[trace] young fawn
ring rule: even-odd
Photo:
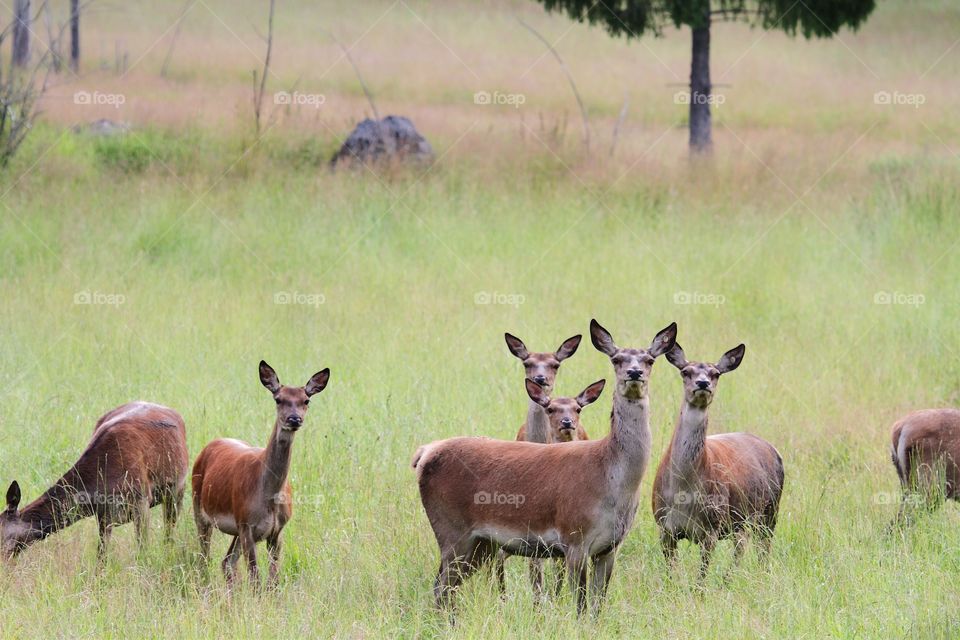
[[[893,424],[891,454],[902,488],[903,496],[895,524],[907,523],[912,515],[911,505],[917,506],[920,502],[930,509],[937,508],[943,499],[960,500],[960,411],[952,409],[917,410]]]
[[[764,556],[768,551],[775,526],[784,479],[783,462],[777,450],[766,441],[747,433],[730,433],[706,436],[708,421],[707,410],[714,398],[719,377],[738,368],[746,350],[742,344],[724,354],[718,363],[688,362],[680,346],[676,344],[667,354],[667,360],[680,371],[683,384],[684,397],[673,437],[659,465],[653,488],[653,513],[660,531],[661,546],[670,567],[674,565],[678,540],[686,539],[701,546],[700,579],[705,577],[712,552],[717,541],[731,536],[736,537],[735,558],[739,562],[749,532],[756,532]]]
[[[677,329],[674,323],[658,333],[648,349],[617,349],[608,333],[593,321],[592,337],[613,360],[618,379],[610,435],[600,440],[576,441],[559,446],[517,441],[501,441],[477,437],[458,437],[431,443],[418,448],[413,460],[423,505],[437,540],[442,562],[433,588],[436,605],[449,608],[456,588],[502,547],[512,554],[539,558],[564,557],[571,591],[575,594],[578,615],[586,609],[588,561],[593,560],[592,600],[594,613],[598,613],[607,589],[617,549],[633,523],[638,502],[639,485],[649,457],[649,436],[647,382],[654,360],[672,347]]]
[[[17,555],[28,546],[86,517],[96,516],[99,529],[98,559],[102,559],[114,527],[133,521],[136,527],[137,538],[141,545],[146,534],[149,509],[158,505],[163,506],[168,539],[176,522],[181,505],[189,466],[184,420],[174,409],[147,402],[133,402],[113,409],[98,420],[92,437],[79,459],[54,485],[22,510],[18,510],[22,492],[16,480],[10,485],[6,497],[6,508],[0,516],[0,554],[7,559]]]
[[[214,527],[233,538],[222,566],[228,585],[233,586],[240,552],[245,556],[248,566],[248,578],[255,589],[261,587],[256,555],[256,543],[266,540],[270,563],[269,580],[271,585],[277,584],[282,531],[292,514],[292,488],[287,480],[290,466],[294,436],[301,427],[311,397],[324,389],[329,379],[329,368],[313,375],[304,387],[281,386],[274,370],[263,360],[259,366],[260,380],[273,396],[276,403],[276,419],[271,436],[266,448],[255,447],[235,439],[217,439],[208,444],[197,458],[193,470],[193,504],[202,557],[205,561],[209,553],[211,534]]]
[[[576,353],[582,338],[579,334],[565,340],[555,352],[530,352],[522,340],[506,332],[504,336],[510,353],[520,360],[524,367],[525,385],[535,384],[548,396],[552,392],[561,363]],[[550,423],[544,406],[530,398],[526,420],[517,433],[516,440],[546,443],[568,442],[574,439],[587,441],[588,435],[578,421],[575,430],[557,429]],[[543,564],[541,559],[530,559],[530,576],[537,601],[542,598]],[[504,562],[508,555],[504,550],[499,550],[495,559],[494,568],[501,596],[505,595],[505,581]],[[562,582],[562,572],[558,571],[557,576],[558,589]]]

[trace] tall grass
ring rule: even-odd
[[[888,426],[907,409],[960,404],[956,212],[960,200],[949,82],[922,114],[872,111],[821,90],[803,104],[762,94],[760,82],[775,60],[787,61],[809,89],[840,82],[857,101],[877,88],[841,43],[801,45],[771,34],[737,67],[756,98],[719,117],[717,155],[708,168],[687,163],[679,127],[643,154],[677,116],[672,106],[641,100],[621,157],[585,159],[574,141],[539,136],[564,117],[563,89],[535,77],[527,90],[544,92],[544,129],[534,113],[474,115],[471,79],[452,86],[442,74],[384,92],[428,132],[442,159],[426,173],[327,172],[322,166],[353,117],[349,95],[311,129],[292,116],[255,143],[237,119],[215,127],[206,118],[243,106],[249,76],[214,19],[199,19],[185,30],[179,112],[152,120],[149,99],[134,106],[140,120],[130,137],[104,140],[68,132],[64,107],[54,107],[2,181],[0,213],[0,489],[16,478],[32,500],[77,458],[99,414],[137,397],[176,407],[186,419],[191,455],[220,435],[264,444],[274,414],[256,375],[257,361],[267,359],[285,382],[303,384],[316,369],[332,367],[331,383],[312,405],[294,449],[295,514],[285,533],[281,590],[271,596],[226,595],[216,561],[206,576],[195,564],[196,539],[189,509],[167,547],[155,513],[151,541],[139,554],[127,526],[118,530],[107,566],[96,570],[96,525],[87,520],[37,545],[0,573],[0,633],[5,637],[238,636],[441,637],[634,635],[644,637],[956,637],[959,513],[952,503],[903,534],[884,535],[899,492],[888,451]],[[721,382],[710,430],[749,430],[773,442],[784,456],[787,478],[770,567],[759,566],[753,553],[735,570],[728,542],[720,546],[704,592],[695,588],[696,550],[682,545],[680,572],[667,576],[648,503],[651,477],[644,479],[637,523],[620,551],[606,608],[599,621],[576,620],[569,596],[534,611],[523,561],[508,562],[508,598],[501,603],[488,576],[471,580],[462,592],[456,629],[429,607],[437,553],[408,462],[417,444],[462,433],[512,438],[525,413],[522,372],[501,341],[506,330],[541,350],[586,327],[595,316],[624,344],[642,344],[673,319],[689,358],[710,360],[742,341],[748,345],[744,364]],[[933,62],[959,18],[949,2],[891,3],[846,46],[901,75]],[[483,57],[509,20],[488,6],[471,20],[461,6],[410,4],[443,38],[463,27],[458,53],[498,87],[514,54],[539,54],[513,41]],[[577,26],[569,35],[591,96],[617,84],[627,46]],[[439,54],[410,35],[423,26],[402,11],[389,17],[364,56],[389,62],[378,78],[389,89],[393,66]],[[651,394],[655,458],[664,451],[682,398],[677,373],[661,361],[654,368]],[[587,344],[562,368],[557,391],[567,395],[610,373],[608,361]],[[277,25],[291,30],[290,51],[312,51],[298,4]],[[604,400],[584,411],[584,426],[596,438],[609,429]],[[132,44],[162,31],[156,15],[130,27]],[[649,44],[672,65],[687,48],[669,39]],[[911,20],[931,28],[925,42],[893,27]],[[144,73],[129,79],[143,97],[159,90]],[[204,65],[193,61],[204,37],[214,43]],[[565,20],[532,16],[562,34]],[[205,112],[196,126],[183,126],[200,103]],[[610,73],[597,71],[600,58],[618,60]],[[227,539],[216,535],[213,556],[225,554]],[[387,6],[363,5],[371,19]],[[329,82],[349,84],[338,69]]]

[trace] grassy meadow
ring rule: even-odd
[[[265,2],[201,1],[188,10],[165,78],[160,73],[181,4],[137,1],[92,11],[83,25],[86,51],[80,76],[58,75],[42,104],[44,113],[0,182],[0,486],[18,479],[27,505],[74,463],[100,414],[131,399],[146,399],[175,407],[185,418],[191,457],[213,438],[227,436],[265,445],[274,418],[273,403],[256,376],[263,357],[287,384],[303,384],[317,369],[331,367],[331,382],[314,401],[296,441],[291,476],[296,496],[276,595],[226,594],[218,567],[229,540],[216,532],[209,579],[196,569],[196,531],[188,507],[168,547],[155,509],[148,546],[138,553],[130,525],[117,530],[106,566],[95,567],[96,524],[88,519],[30,548],[14,565],[0,567],[0,637],[367,637],[956,638],[960,631],[960,510],[952,503],[906,532],[886,535],[900,492],[888,452],[890,423],[912,408],[960,405],[960,231],[955,220],[960,204],[960,9],[947,0],[883,1],[861,31],[813,43],[730,23],[713,28],[713,77],[725,102],[714,110],[715,153],[707,163],[688,160],[684,110],[673,97],[688,74],[689,30],[626,44],[525,1],[281,3],[268,92],[291,89],[324,96],[320,108],[267,105],[262,136],[253,132],[250,83],[264,48]],[[501,603],[489,575],[473,578],[460,593],[457,627],[430,608],[438,554],[409,463],[418,444],[465,433],[512,439],[526,412],[522,370],[501,337],[508,330],[534,350],[553,349],[596,317],[622,346],[643,346],[671,320],[690,359],[712,360],[742,341],[748,346],[742,367],[722,380],[711,413],[711,432],[748,430],[774,443],[785,459],[786,483],[769,568],[752,553],[734,570],[731,542],[720,544],[704,592],[696,590],[697,549],[681,544],[681,570],[668,577],[649,505],[653,468],[643,481],[637,522],[622,547],[600,620],[577,620],[569,594],[535,611],[523,559],[508,561],[508,598]],[[344,41],[375,95],[380,112],[409,116],[438,153],[429,169],[329,172],[324,163],[369,108],[349,64],[320,26]],[[682,397],[678,372],[662,359],[654,366],[651,393],[654,466],[667,445]],[[558,376],[557,392],[571,396],[613,369],[586,339]],[[564,57],[590,112],[591,151],[583,151],[579,112],[559,67],[514,16],[540,29]],[[71,129],[100,117],[132,123],[126,136],[100,139]],[[582,417],[592,438],[607,433],[611,388]],[[525,96],[518,107],[475,104],[478,90]],[[77,90],[125,96],[122,106],[75,104]],[[923,95],[923,105],[876,104],[875,93]],[[612,131],[626,93],[630,106],[612,154]],[[128,71],[114,71],[117,51],[129,52]]]

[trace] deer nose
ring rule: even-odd
[[[705,380],[698,380],[696,384],[697,384],[698,389],[704,390],[709,388],[709,382]]]
[[[537,375],[532,378],[533,381],[537,384],[541,386],[545,385],[547,381],[545,376],[541,375]]]
[[[566,429],[572,428],[573,422],[572,424],[572,419],[568,418],[565,418],[561,419],[560,424],[562,428],[568,428]]]
[[[294,426],[298,426],[298,427],[302,425],[302,417],[298,415],[294,414],[287,417],[286,421],[289,425]]]
[[[631,381],[640,380],[642,372],[637,369],[631,369],[626,372],[628,377]]]

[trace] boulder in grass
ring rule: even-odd
[[[387,161],[396,161],[425,163],[433,160],[433,151],[431,145],[416,129],[411,121],[405,117],[390,115],[379,121],[367,119],[359,123],[331,160],[331,168],[335,168],[338,164],[355,162],[368,163]]]

